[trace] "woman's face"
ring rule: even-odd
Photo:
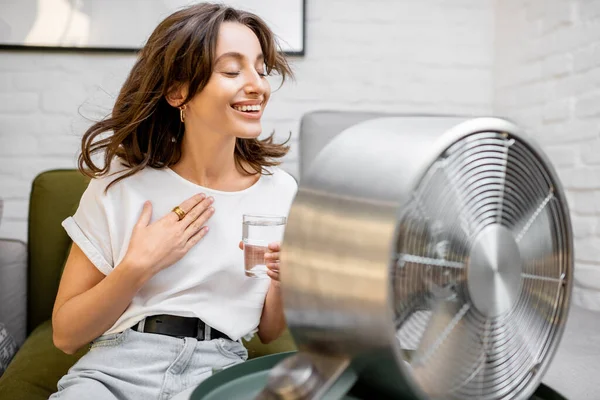
[[[192,124],[202,130],[206,129],[210,131],[241,138],[257,138],[263,130],[260,121],[264,109],[270,96],[271,88],[265,76],[265,68],[262,50],[258,39],[254,32],[244,25],[232,22],[226,22],[221,25],[218,36],[215,58],[214,70],[206,86],[187,105],[185,112],[186,123]]]

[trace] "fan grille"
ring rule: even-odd
[[[412,200],[401,218],[397,246],[397,258],[391,272],[398,342],[415,381],[429,397],[444,399],[513,399],[529,395],[539,381],[537,374],[554,348],[554,337],[562,328],[568,281],[572,273],[568,220],[562,200],[544,163],[526,143],[505,133],[485,132],[468,136],[453,144],[431,166],[413,193]]]

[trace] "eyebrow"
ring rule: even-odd
[[[215,65],[221,60],[225,58],[231,57],[239,60],[243,60],[244,56],[240,53],[236,52],[227,52],[229,53],[225,53],[218,57],[215,61]],[[264,55],[261,53],[257,56],[256,61],[264,60]]]

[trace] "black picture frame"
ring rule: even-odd
[[[136,54],[142,47],[106,47],[84,46],[62,46],[15,44],[8,44],[0,41],[0,50],[23,52],[35,52],[39,51],[57,53],[107,53],[130,54]],[[304,56],[306,52],[306,0],[297,0],[301,2],[301,40],[301,48],[298,50],[284,50],[283,53],[287,56]]]

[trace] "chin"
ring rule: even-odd
[[[245,127],[237,130],[236,138],[237,137],[243,139],[255,139],[259,137],[261,135],[262,131],[262,126],[258,125],[259,126]]]
[[[258,139],[260,135],[260,133],[258,134],[249,134],[246,132],[244,133],[243,133],[236,135],[237,138],[244,139]]]

